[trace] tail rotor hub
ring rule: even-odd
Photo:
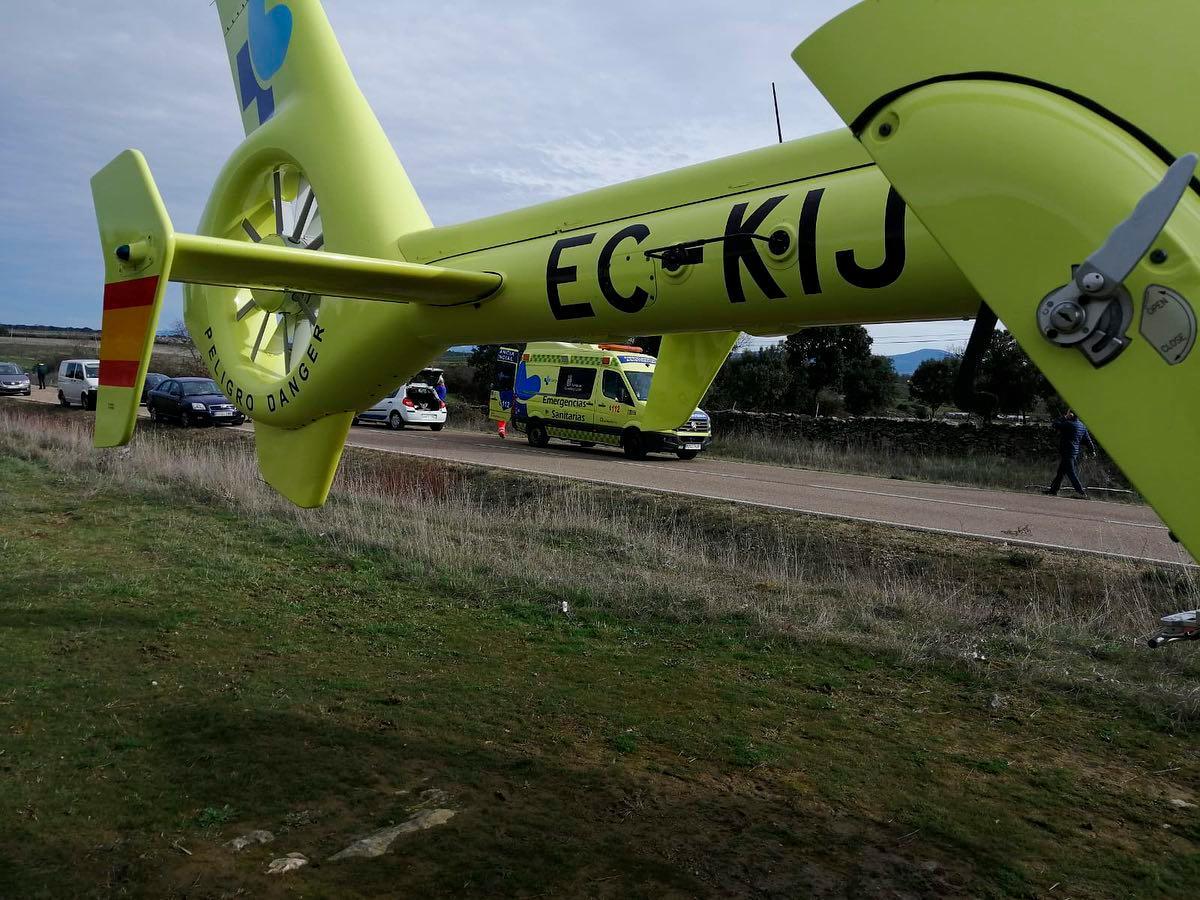
[[[321,297],[311,294],[260,289],[232,291],[227,313],[241,330],[246,362],[266,375],[286,378],[305,351],[319,320]],[[320,207],[314,189],[305,174],[295,166],[284,164],[272,169],[245,202],[245,210],[234,235],[251,242],[303,251],[320,251],[325,243]]]

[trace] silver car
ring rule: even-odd
[[[31,395],[31,383],[29,377],[19,365],[7,362],[0,362],[0,395]]]

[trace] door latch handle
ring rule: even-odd
[[[1124,281],[1158,238],[1187,189],[1199,160],[1196,154],[1186,154],[1171,165],[1160,182],[1138,201],[1130,216],[1115,227],[1103,244],[1081,264],[1073,268],[1072,280],[1048,294],[1037,307],[1038,328],[1045,338],[1058,346],[1078,348],[1097,369],[1116,359],[1131,342],[1126,333],[1133,320],[1133,303]]]

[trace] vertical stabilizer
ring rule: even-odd
[[[142,153],[130,149],[121,154],[91,179],[105,268],[98,396],[94,441],[96,447],[112,447],[127,444],[133,434],[142,390],[153,347],[159,313],[174,252],[174,231]]]

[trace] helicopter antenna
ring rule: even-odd
[[[783,143],[781,124],[778,99],[775,82],[771,83],[778,139],[779,143]]]

